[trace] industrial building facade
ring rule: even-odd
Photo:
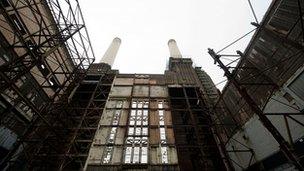
[[[90,171],[105,170],[266,170],[303,169],[304,143],[304,121],[303,116],[304,98],[303,24],[304,3],[290,0],[273,0],[262,22],[254,24],[257,28],[246,50],[237,54],[240,58],[236,66],[221,66],[219,61],[225,56],[209,48],[209,53],[221,67],[230,67],[225,73],[229,80],[221,93],[206,72],[201,67],[194,67],[191,58],[184,58],[173,39],[168,42],[170,56],[167,69],[161,74],[126,74],[112,68],[117,53],[121,43],[120,38],[115,38],[99,63],[93,63],[95,59],[80,8],[77,0],[59,2],[54,0],[2,0],[0,4],[1,9],[0,22],[0,76],[1,80],[0,113],[0,170],[86,170]]]
[[[86,170],[120,170],[127,169],[150,170],[220,170],[225,167],[221,159],[216,142],[210,129],[211,119],[208,112],[209,99],[203,97],[203,87],[197,74],[198,68],[193,68],[191,59],[187,58],[182,58],[175,41],[169,39],[168,45],[172,56],[169,61],[169,69],[163,74],[121,74],[117,73],[114,79],[105,104],[100,110],[102,114],[92,143],[85,167]],[[117,42],[118,38],[115,38],[102,60],[107,59],[108,63],[112,64],[118,49]],[[89,70],[88,76],[100,75],[97,69],[94,73]],[[106,67],[107,63],[93,64],[93,66]]]

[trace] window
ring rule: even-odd
[[[116,132],[117,128],[116,127],[112,127],[110,133],[108,140],[108,143],[113,144],[115,139]]]
[[[134,154],[133,159],[133,163],[139,163],[139,157],[140,147],[134,147]]]
[[[59,85],[57,81],[54,76],[51,76],[48,81],[54,91],[56,91],[59,87],[58,88]]]
[[[148,163],[148,147],[146,146],[136,146],[132,147],[128,146],[125,150],[124,162],[127,163],[131,164],[131,163],[135,164],[137,163],[141,163],[145,164]]]
[[[159,115],[159,124],[160,126],[164,126],[165,122],[164,121],[164,111],[162,110],[160,110],[158,111]]]
[[[144,108],[148,108],[149,104],[149,102],[145,100],[133,100],[132,103],[132,110],[130,111],[129,124],[128,133],[125,144],[126,145],[125,152],[124,162],[132,164],[137,163],[147,163],[148,161],[148,146],[147,148],[148,142],[148,110]]]
[[[10,17],[13,21],[17,30],[21,32],[20,33],[23,35],[27,33],[26,32],[24,28],[24,23],[23,25],[20,19],[19,21],[19,19],[15,14],[11,14]]]
[[[108,148],[108,145],[105,149],[103,157],[102,163],[110,163],[113,149],[113,147],[109,146]]]
[[[149,102],[148,101],[144,101],[143,109],[144,108],[148,108],[149,106]]]
[[[167,147],[161,147],[161,155],[162,163],[168,163],[168,158]]]
[[[134,135],[134,127],[129,127],[128,134],[129,135]]]
[[[161,162],[164,163],[168,163],[168,158],[167,149],[166,142],[167,144],[166,137],[165,120],[164,114],[165,116],[165,110],[163,110],[164,106],[164,101],[159,101],[158,103],[158,107],[159,123],[160,139],[160,145],[161,151],[160,149],[161,157]]]
[[[159,101],[158,104],[158,108],[163,108],[163,101]]]
[[[149,106],[149,101],[145,100],[135,100],[137,101],[132,101],[132,108],[148,108]]]
[[[132,108],[136,108],[137,107],[137,103],[138,102],[134,101],[132,103]]]
[[[141,157],[141,163],[147,163],[148,161],[147,162],[148,158],[148,151],[147,147],[142,147],[142,151],[140,152],[142,152]]]
[[[149,128],[146,127],[142,128],[142,135],[148,135],[148,129]]]
[[[166,139],[165,129],[166,128],[162,127],[160,129],[160,139],[163,141],[167,140]]]
[[[135,135],[141,135],[141,128],[139,127],[137,127],[135,133]]]
[[[131,163],[132,147],[128,147],[126,148],[125,157],[125,163]]]
[[[48,68],[47,68],[45,64],[41,63],[43,64],[38,64],[37,66],[39,70],[42,74],[43,76],[47,77],[50,72]]]
[[[120,116],[121,110],[116,110],[114,114],[113,120],[112,123],[114,125],[118,125],[119,123]]]
[[[122,108],[123,106],[123,101],[117,101],[116,106],[116,108]]]

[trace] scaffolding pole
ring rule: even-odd
[[[208,51],[209,54],[224,72],[226,77],[228,78],[229,82],[233,84],[241,96],[249,106],[252,111],[257,114],[261,122],[264,126],[271,134],[278,143],[280,146],[281,151],[282,151],[285,156],[297,169],[302,170],[303,170],[303,166],[299,162],[297,157],[292,150],[288,142],[287,142],[276,128],[266,116],[256,103],[250,96],[247,91],[246,88],[240,86],[240,85],[233,75],[229,70],[227,66],[223,64],[224,63],[220,60],[220,56],[216,54],[213,50],[209,48]]]

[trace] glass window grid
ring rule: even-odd
[[[159,123],[160,141],[160,143],[161,163],[165,163],[164,164],[168,163],[168,156],[167,145],[167,141],[165,125],[165,109],[164,109],[166,101],[158,101],[158,109]]]
[[[115,109],[114,114],[112,119],[112,123],[113,127],[111,127],[111,129],[107,139],[107,144],[114,144],[117,132],[117,125],[119,125],[120,116],[121,114],[121,110],[118,108],[122,108],[123,106],[124,101],[120,100],[116,100],[116,102]],[[102,159],[102,163],[106,164],[111,162],[111,160],[113,152],[113,146],[106,146],[104,151],[103,154]]]
[[[131,104],[131,108],[129,120],[129,127],[127,133],[127,137],[125,142],[126,146],[125,151],[124,163],[131,164],[141,163],[144,164],[148,163],[148,137],[149,133],[148,124],[148,115],[149,101],[145,100],[133,100]]]

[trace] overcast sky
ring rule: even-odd
[[[89,0],[79,0],[96,57],[96,62],[98,62],[105,52],[114,37],[119,37],[122,41],[120,48],[113,67],[115,69],[119,69],[120,73],[156,73],[163,74],[168,62],[169,54],[167,43],[169,39],[175,39],[181,52],[184,57],[191,57],[195,66],[201,66],[211,77],[216,84],[224,80],[223,73],[213,62],[207,52],[207,48],[212,48],[217,51],[254,28],[250,24],[254,19],[247,0]],[[260,22],[271,1],[272,0],[251,0]],[[231,54],[238,50],[243,51],[251,37],[249,37],[223,52],[226,54]],[[221,84],[217,86],[221,89],[225,85]]]

